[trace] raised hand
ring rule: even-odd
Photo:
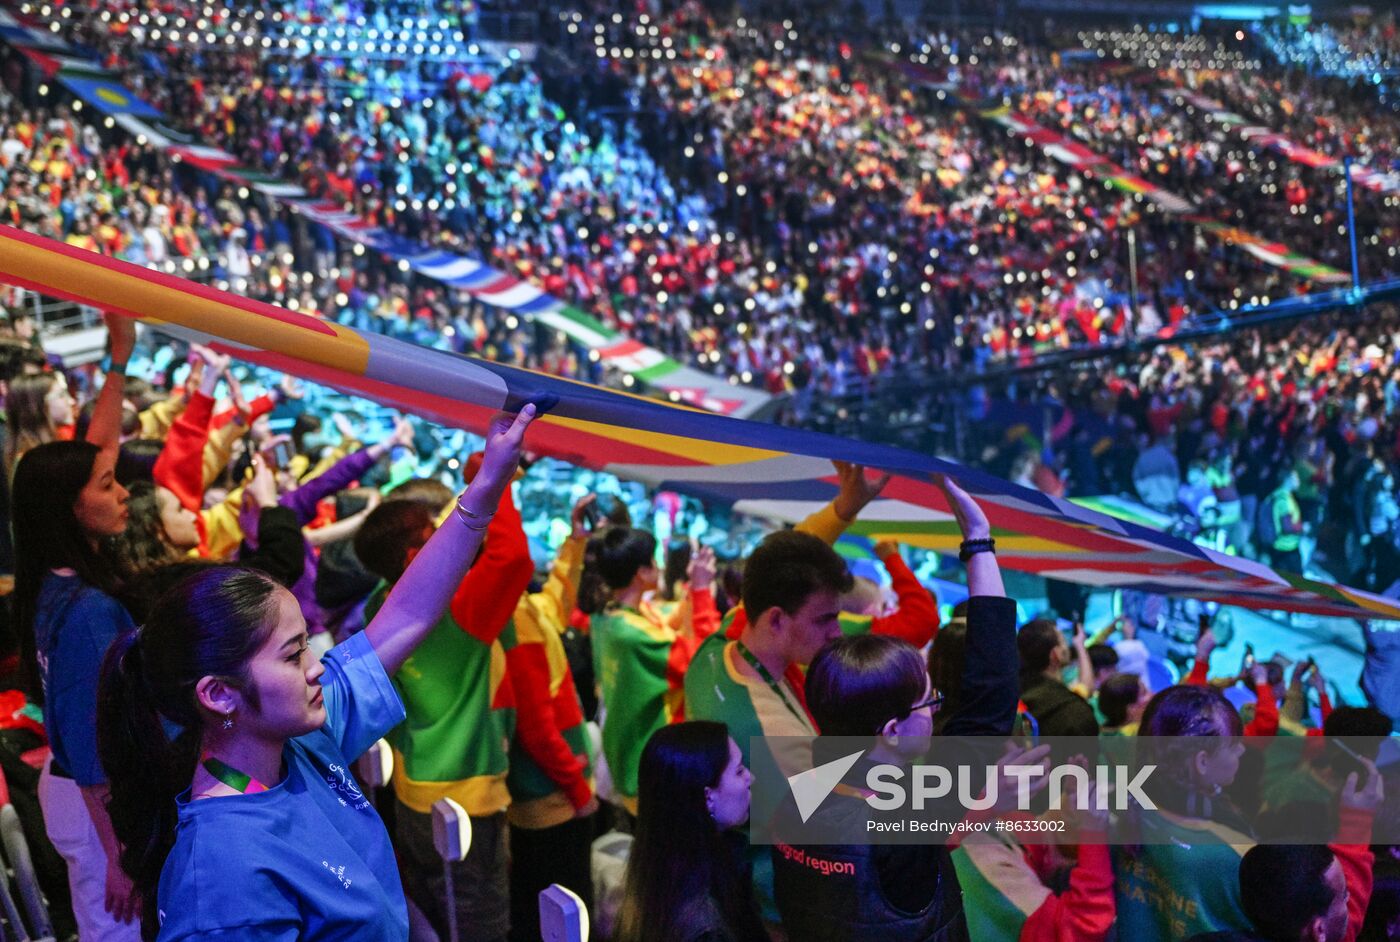
[[[535,418],[537,410],[533,403],[528,403],[514,416],[504,412],[499,413],[492,419],[480,470],[462,500],[462,506],[483,518],[493,515],[501,494],[512,478],[518,466],[526,429]]]
[[[135,321],[131,318],[105,311],[102,316],[108,332],[111,359],[114,364],[124,364],[128,362],[134,350],[136,339]]]
[[[212,372],[216,374],[223,374],[228,368],[232,360],[231,356],[221,354],[204,345],[195,344],[191,346],[191,350],[205,363],[206,372]]]
[[[594,505],[597,497],[596,493],[589,493],[576,502],[571,513],[571,538],[576,539],[587,537],[590,532],[588,524],[588,509]]]
[[[252,458],[252,476],[245,489],[245,493],[250,494],[259,508],[268,508],[277,506],[278,500],[278,491],[276,478],[262,454],[255,454]]]
[[[1374,813],[1379,810],[1384,801],[1384,791],[1382,778],[1374,763],[1363,758],[1362,762],[1365,767],[1367,776],[1364,784],[1358,787],[1358,775],[1355,771],[1349,774],[1344,784],[1340,798],[1343,807]]]
[[[832,461],[840,482],[840,488],[834,503],[836,512],[843,520],[852,521],[856,519],[862,510],[880,494],[891,479],[891,475],[885,473],[872,481],[867,479],[864,466],[841,461]]]
[[[1325,696],[1327,691],[1327,682],[1325,677],[1319,666],[1317,666],[1315,662],[1311,662],[1313,667],[1310,679],[1319,696]]]
[[[1042,772],[1029,779],[1028,796],[1033,795],[1047,787],[1049,766],[1046,761],[1051,751],[1049,744],[1027,747],[1008,741],[1005,751],[997,763],[997,798],[994,808],[998,811],[1017,810],[1021,777],[1010,774],[1007,770],[1009,766],[1021,766],[1040,767]]]
[[[407,417],[401,416],[396,419],[395,427],[390,439],[391,446],[401,446],[413,449],[416,431],[413,424]]]
[[[712,588],[714,584],[717,568],[714,549],[703,545],[695,548],[688,569],[689,580],[692,590],[707,590]]]
[[[239,525],[246,543],[250,547],[256,549],[260,541],[260,516],[263,509],[277,506],[278,492],[276,480],[266,461],[261,454],[255,454],[252,459],[252,475],[245,487],[238,515]]]
[[[251,411],[242,390],[241,382],[234,375],[230,369],[223,375],[228,386],[230,398],[234,409],[245,420],[250,415]]]
[[[290,400],[298,400],[303,398],[305,394],[304,388],[299,380],[289,374],[284,374],[279,384],[279,391],[284,398]]]
[[[358,434],[348,418],[339,412],[332,413],[332,421],[336,428],[339,435],[344,442],[358,441]]]
[[[964,540],[984,539],[991,537],[991,528],[985,513],[977,502],[948,475],[937,475],[934,481],[943,492],[951,511],[955,516]]]
[[[201,387],[205,365],[204,360],[192,354],[189,359],[190,369],[185,379],[185,395],[188,400]]]
[[[1212,629],[1207,629],[1198,638],[1196,644],[1196,658],[1198,662],[1206,662],[1217,645],[1217,641]]]

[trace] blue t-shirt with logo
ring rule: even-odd
[[[180,796],[176,841],[163,869],[158,892],[161,942],[201,939],[236,939],[251,942],[353,940],[357,942],[401,942],[408,938],[407,908],[390,840],[383,823],[352,777],[350,763],[404,718],[404,708],[368,638],[360,633],[333,649],[324,658],[323,692],[327,719],[321,730],[290,740],[283,751],[287,774],[280,784],[264,792],[191,801],[188,792]]]

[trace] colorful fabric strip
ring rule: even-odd
[[[850,529],[853,537],[890,540],[954,555],[961,537],[933,475],[947,472],[980,500],[992,525],[1003,566],[1102,588],[1129,588],[1166,595],[1189,595],[1257,609],[1274,609],[1343,617],[1400,619],[1400,605],[1379,596],[1278,573],[1257,562],[1232,556],[923,454],[686,408],[471,357],[421,347],[263,304],[7,227],[0,227],[0,280],[60,298],[146,319],[165,332],[206,343],[241,359],[354,393],[446,425],[483,432],[495,411],[533,401],[545,410],[531,434],[531,449],[580,465],[732,505],[736,511],[794,524],[833,498],[839,488],[833,458],[892,472],[896,477]]]

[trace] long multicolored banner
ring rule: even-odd
[[[1199,208],[1190,201],[1132,173],[1078,141],[1043,126],[1005,105],[969,97],[957,86],[926,67],[893,55],[881,55],[874,58],[900,72],[911,82],[937,91],[940,98],[995,123],[1024,138],[1058,161],[1099,178],[1113,188],[1149,199],[1167,212],[1183,215],[1195,213]],[[1347,274],[1275,243],[1235,228],[1213,223],[1201,228],[1229,243],[1242,245],[1261,261],[1318,282],[1339,284],[1351,280]],[[1192,217],[1190,221],[1199,224],[1206,222],[1205,217]]]
[[[1270,242],[1244,230],[1203,217],[1191,217],[1191,221],[1208,233],[1228,244],[1238,245],[1260,261],[1285,269],[1297,275],[1321,282],[1334,283],[1350,282],[1350,276],[1343,275],[1339,279],[1337,270],[1293,251],[1281,243]]]
[[[1187,88],[1174,87],[1161,89],[1161,95],[1177,104],[1191,106],[1209,116],[1211,120],[1225,128],[1235,130],[1244,140],[1269,148],[1294,163],[1344,173],[1344,162],[1336,157],[1299,144],[1287,136],[1251,123],[1248,119],[1228,109],[1222,102]],[[1390,194],[1400,192],[1400,172],[1383,172],[1353,162],[1352,179],[1356,185],[1379,193]]]
[[[7,12],[0,9],[0,36],[27,56],[48,77],[62,82],[81,98],[113,117],[114,121],[135,138],[166,151],[175,159],[281,202],[313,222],[323,225],[348,241],[365,245],[424,276],[466,292],[484,303],[542,323],[570,338],[605,368],[611,368],[673,400],[734,417],[752,417],[773,399],[763,392],[687,366],[612,329],[580,309],[544,293],[534,285],[473,258],[437,250],[382,229],[337,204],[311,199],[303,187],[243,166],[235,156],[219,148],[200,144],[187,135],[156,122],[162,113],[120,85],[116,76],[81,58],[60,38],[24,25]]]
[[[1100,177],[1116,189],[1146,197],[1169,212],[1181,214],[1191,212],[1195,207],[1191,202],[1130,172],[1080,143],[1059,133],[1046,128],[1026,117],[1012,112],[1005,107],[981,111],[983,117],[1005,127],[1040,147],[1047,155],[1078,170]]]
[[[1140,194],[1156,203],[1166,211],[1183,215],[1195,212],[1197,207],[1191,202],[1123,169],[1080,143],[1005,109],[990,109],[982,112],[983,117],[1002,125],[1037,145],[1050,156],[1077,169],[1100,177],[1116,189]],[[1296,252],[1279,243],[1269,241],[1240,229],[1215,222],[1206,217],[1188,216],[1189,220],[1229,244],[1239,244],[1259,260],[1299,276],[1323,283],[1344,283],[1351,279],[1346,273]]]
[[[838,488],[831,460],[856,462],[895,474],[894,480],[851,528],[855,536],[892,540],[943,553],[956,551],[961,535],[932,476],[948,473],[982,501],[993,527],[1000,559],[1007,567],[1104,588],[1123,588],[1212,599],[1227,604],[1343,617],[1400,619],[1400,604],[1379,596],[1272,571],[1261,564],[1211,550],[927,455],[796,429],[740,420],[365,333],[139,267],[8,227],[0,227],[0,280],[74,302],[146,319],[166,331],[206,341],[245,360],[294,374],[452,426],[482,431],[494,411],[536,401],[543,410],[530,446],[554,457],[645,483],[733,504],[737,511],[794,523],[833,498]]]

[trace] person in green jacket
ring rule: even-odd
[[[647,531],[624,527],[610,527],[588,543],[579,595],[579,605],[590,617],[595,673],[601,691],[603,750],[618,801],[628,814],[636,815],[638,771],[643,746],[658,728],[685,719],[684,675],[701,643],[719,628],[720,619],[712,594],[715,569],[713,551],[703,548],[692,557],[688,594],[678,604],[656,600],[660,571],[655,562],[656,538]]]
[[[1272,565],[1277,569],[1298,574],[1303,574],[1303,563],[1300,546],[1304,528],[1301,509],[1296,496],[1299,486],[1299,478],[1296,471],[1289,470],[1280,485],[1269,497],[1275,536],[1271,548]]]

